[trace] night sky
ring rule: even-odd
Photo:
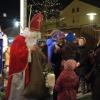
[[[13,24],[13,19],[19,20],[17,19],[19,19],[20,11],[20,0],[1,0],[0,3],[0,26],[1,24],[2,28],[11,27]],[[3,13],[6,13],[7,15],[7,17],[3,17]]]
[[[0,5],[0,14],[2,12],[3,14],[3,12],[7,13],[8,17],[11,17],[13,14],[15,16],[19,14],[19,9],[20,5],[18,4],[20,4],[20,0],[1,0]]]
[[[11,23],[14,19],[19,20],[20,12],[20,0],[0,0],[0,25],[4,28],[10,27],[14,24],[12,23]],[[56,1],[61,4],[59,5],[55,8],[61,10],[71,2],[73,1],[71,0],[27,0],[29,5],[31,2],[31,4],[35,3],[33,4],[38,3],[43,3],[43,1],[47,1],[48,3],[48,1],[52,2]],[[96,6],[100,7],[100,1],[98,0],[81,0],[95,5],[98,5]],[[7,15],[7,17],[3,17],[3,13],[6,13]],[[32,8],[35,9],[36,9],[36,7]],[[37,9],[40,10],[40,9],[41,8]]]

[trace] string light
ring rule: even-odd
[[[52,16],[56,18],[58,16],[59,16],[60,9],[58,8],[62,5],[61,4],[59,0],[41,0],[43,1],[36,0],[32,0],[32,9],[35,9],[31,11],[33,12],[31,13],[37,13],[35,12],[39,11],[43,12],[46,17],[48,18],[52,17]]]

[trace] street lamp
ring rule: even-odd
[[[94,20],[96,15],[98,14],[96,13],[87,13],[86,15],[90,16],[89,17],[90,22],[94,23],[93,22],[93,20]]]
[[[0,16],[6,18],[7,17],[7,13],[4,13],[0,12]]]
[[[3,13],[3,17],[7,17],[7,14],[5,13]]]
[[[88,13],[85,15],[88,15],[90,20],[90,24],[92,24],[91,27],[92,29],[93,27],[93,22],[95,18],[95,15],[96,17],[97,13]],[[96,34],[94,34],[94,37],[96,37]]]
[[[22,26],[21,25],[20,21],[17,21],[15,18],[13,22],[13,23],[16,28],[19,28],[19,26],[21,30],[24,30]]]
[[[19,27],[20,26],[20,22],[19,21],[15,21],[14,23],[15,27]]]
[[[15,27],[19,27],[20,25],[20,21],[19,21],[15,19],[13,20],[13,24]]]

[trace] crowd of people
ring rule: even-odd
[[[41,34],[40,30],[43,19],[43,16],[41,12],[39,12],[33,16],[31,21],[30,24],[30,28],[25,28],[23,32],[16,36],[13,42],[10,47],[9,52],[10,59],[9,64],[7,63],[8,72],[7,79],[7,85],[5,89],[5,100],[50,100],[50,87],[46,86],[47,78],[48,73],[54,73],[55,78],[55,81],[53,89],[53,100],[76,100],[77,98],[77,93],[80,92],[84,94],[88,92],[92,92],[92,96],[93,100],[99,100],[100,94],[99,90],[100,88],[100,84],[99,86],[100,81],[99,77],[100,77],[100,38],[98,40],[97,47],[92,50],[92,51],[88,49],[87,41],[85,37],[76,37],[72,32],[68,32],[66,36],[63,31],[57,29],[52,31],[50,34],[51,35],[48,39],[47,38],[45,43],[38,43],[41,38]]]

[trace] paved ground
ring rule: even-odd
[[[91,95],[91,93],[84,94],[84,95],[80,93],[77,95],[77,100],[92,100]],[[0,100],[4,100],[2,99],[3,95],[4,94],[0,93]],[[47,100],[53,100],[52,96],[51,95],[50,99]],[[33,99],[28,99],[31,100],[35,100]]]
[[[91,95],[91,93],[87,93],[83,95],[82,93],[78,93],[77,96],[77,100],[92,100]],[[50,87],[52,87],[51,90],[52,90],[55,82],[54,79],[54,74],[51,74],[47,76],[49,77],[47,81],[49,82],[47,82]],[[52,97],[53,96],[51,96],[50,100],[53,100]],[[50,93],[52,94],[52,92]]]
[[[77,100],[92,100],[91,95],[91,93],[87,93],[83,95],[82,93],[78,93],[77,96]],[[47,84],[48,82],[47,87],[48,85],[52,88],[50,89],[52,90],[54,85],[55,81],[54,78],[54,74],[52,74],[48,75],[49,79],[48,77]],[[0,100],[3,100],[1,99],[3,95],[1,92],[0,95]],[[47,100],[53,100],[52,96],[53,95],[51,95],[51,98]],[[28,99],[31,100],[35,100],[33,99]],[[52,92],[52,91],[51,90],[51,94],[53,93]]]
[[[82,95],[81,93],[77,95],[77,100],[92,100],[91,95],[91,93],[87,93],[83,95],[83,93]]]

